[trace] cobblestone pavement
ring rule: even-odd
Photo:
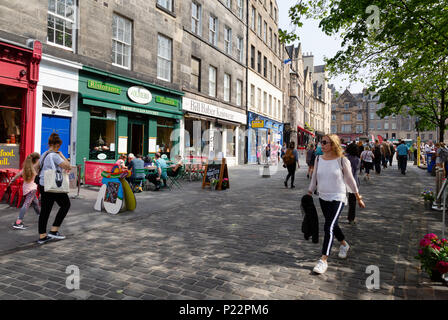
[[[335,242],[329,261],[328,271],[323,275],[312,274],[312,269],[319,258],[323,239],[323,219],[320,212],[320,241],[318,245],[304,240],[301,231],[302,215],[299,208],[300,197],[306,192],[309,181],[306,177],[306,170],[303,166],[296,174],[296,189],[286,189],[282,183],[287,171],[281,168],[269,178],[261,178],[258,174],[259,167],[250,165],[230,169],[230,189],[220,192],[201,189],[201,182],[185,182],[183,191],[146,192],[137,195],[138,207],[136,212],[112,216],[92,211],[94,192],[83,191],[84,200],[73,200],[71,210],[61,230],[68,239],[39,246],[31,243],[35,239],[36,219],[30,210],[28,221],[30,229],[23,231],[2,231],[1,238],[23,236],[29,240],[0,252],[0,299],[251,299],[255,300],[330,299],[448,299],[448,287],[434,283],[420,270],[415,257],[419,239],[428,232],[441,233],[441,212],[425,211],[418,196],[425,186],[434,184],[432,176],[410,164],[407,176],[402,176],[395,166],[387,169],[379,176],[374,175],[369,183],[362,181],[361,192],[368,208],[357,210],[357,226],[346,224],[347,209],[341,214],[340,225],[351,247],[348,258],[341,261],[337,256],[339,245]],[[70,264],[79,267],[81,277],[79,290],[66,289],[66,269]],[[366,267],[375,264],[380,270],[380,289],[366,289]],[[4,208],[7,213],[12,220],[17,212]]]

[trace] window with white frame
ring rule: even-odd
[[[281,101],[279,100],[277,101],[278,105],[278,117],[281,119],[282,118]]]
[[[226,4],[227,8],[231,9],[232,5],[232,0],[226,0]]]
[[[363,120],[363,118],[362,113],[358,113],[357,116],[357,120]]]
[[[237,80],[236,85],[236,104],[237,106],[241,106],[242,104],[242,90],[243,84],[241,80]]]
[[[215,67],[211,66],[209,68],[209,95],[213,97],[216,97],[216,84],[217,74],[217,70]]]
[[[344,114],[343,116],[343,120],[346,121],[350,121],[350,114]]]
[[[341,128],[343,133],[350,133],[352,129],[351,130],[351,125],[349,124],[345,124],[347,125],[342,125],[342,127]]]
[[[224,101],[226,102],[230,102],[231,90],[231,76],[228,74],[224,74]]]
[[[378,122],[377,125],[377,130],[382,130],[382,126],[381,122]]]
[[[244,56],[243,39],[242,37],[238,37],[237,44],[237,57],[239,61],[239,62],[243,62]]]
[[[274,96],[273,98],[273,114],[274,118],[277,118],[277,100]]]
[[[331,125],[331,133],[337,133],[337,125]]]
[[[272,95],[269,95],[269,101],[268,99],[269,105],[268,114],[271,115],[272,115]]]
[[[375,113],[374,112],[370,112],[370,120],[374,120],[375,118]]]
[[[75,46],[76,32],[76,0],[49,0],[47,16],[47,39],[48,43],[59,45],[65,48],[73,50]]]
[[[269,41],[268,46],[272,48],[273,36],[272,28],[269,28]]]
[[[267,93],[265,92],[263,92],[263,112],[266,113],[267,113]]]
[[[209,41],[212,45],[216,46],[217,45],[218,37],[218,18],[214,17],[215,16],[210,16],[209,25]]]
[[[261,37],[262,31],[262,18],[261,14],[258,14],[258,28],[257,33],[259,37]]]
[[[171,81],[172,56],[172,40],[169,38],[159,34],[158,37],[158,49],[157,72],[157,78],[166,81]]]
[[[250,103],[251,107],[255,109],[255,87],[252,83],[251,85],[250,98]]]
[[[363,125],[357,125],[356,128],[356,133],[363,133]]]
[[[384,129],[387,130],[389,129],[389,124],[390,123],[386,122],[384,124]]]
[[[244,0],[238,0],[237,3],[237,7],[238,17],[241,19],[243,19],[244,6],[243,1]]]
[[[173,0],[157,0],[157,4],[167,10],[172,12],[173,10]]]
[[[232,51],[232,32],[231,28],[230,28],[226,26],[225,29],[225,37],[224,41],[225,45],[225,52],[230,55]]]
[[[195,2],[192,2],[192,27],[191,31],[196,34],[200,36],[201,34],[201,23],[202,9],[201,5]]]
[[[131,65],[131,59],[132,37],[132,21],[118,15],[114,14],[113,19],[113,46],[112,50],[114,59],[114,64],[130,69]]]
[[[274,46],[274,51],[277,55],[277,36],[274,32],[274,44],[273,42]]]
[[[251,9],[251,29],[255,31],[256,21],[256,10],[254,6],[252,6]]]
[[[266,44],[267,42],[267,23],[265,20],[264,24],[263,35],[263,39]]]
[[[395,130],[396,128],[396,122],[392,122],[391,127],[391,129]]]
[[[273,72],[274,78],[274,84],[277,85],[277,68],[278,67],[274,66],[274,74]],[[300,88],[299,89],[300,91]]]
[[[262,109],[262,93],[260,88],[258,88],[257,91],[257,109],[260,113]]]

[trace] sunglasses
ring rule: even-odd
[[[321,143],[323,145],[329,144],[331,142],[324,140],[322,140]]]

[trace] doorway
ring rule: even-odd
[[[58,133],[62,141],[62,146],[61,144],[60,150],[68,160],[71,156],[70,144],[71,142],[70,138],[71,122],[71,118],[63,117],[48,115],[42,115],[42,122],[41,145],[41,155],[48,149],[48,140],[50,136],[53,132]]]
[[[140,154],[144,156],[144,152],[145,138],[146,134],[145,133],[145,127],[146,129],[145,121],[141,120],[133,119],[129,119],[129,124],[128,131],[130,136],[129,141],[128,149],[129,153],[133,153],[135,155]]]

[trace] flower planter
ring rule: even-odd
[[[432,275],[431,273],[430,279],[434,282],[444,282],[444,278],[443,280],[442,275],[437,269],[433,269],[435,270],[432,270]]]

